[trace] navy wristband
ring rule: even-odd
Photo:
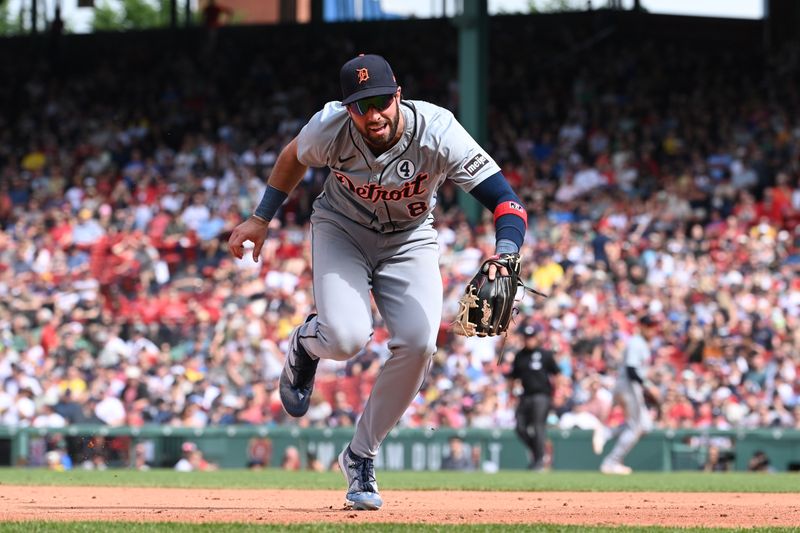
[[[272,220],[276,213],[288,196],[285,192],[281,191],[268,184],[266,189],[259,204],[254,213],[258,217],[268,221]]]

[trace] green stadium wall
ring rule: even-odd
[[[139,428],[95,426],[71,426],[57,429],[0,427],[0,466],[31,465],[31,450],[42,449],[41,442],[48,435],[60,434],[74,442],[102,436],[108,439],[122,439],[122,445],[131,449],[138,442],[148,442],[152,456],[150,464],[155,467],[171,467],[180,459],[182,444],[187,441],[195,442],[207,459],[223,468],[245,468],[248,463],[248,446],[252,438],[268,438],[272,447],[270,466],[279,467],[284,453],[290,445],[299,449],[304,467],[310,451],[328,468],[351,438],[353,429],[240,426],[217,427],[201,429],[149,426]],[[800,430],[760,429],[756,430],[658,430],[644,435],[626,459],[626,463],[636,470],[651,471],[700,470],[710,445],[716,445],[731,459],[731,470],[746,471],[749,458],[757,451],[765,451],[775,471],[800,470]],[[380,470],[440,470],[442,461],[448,454],[450,436],[460,436],[468,450],[479,445],[483,469],[525,469],[528,463],[527,452],[512,430],[394,429],[386,439],[375,462]],[[550,429],[547,447],[553,470],[597,470],[602,457],[594,454],[591,447],[592,431]],[[133,453],[127,460],[110,466],[125,467],[133,464]],[[606,454],[613,445],[612,441],[606,445]],[[73,457],[79,464],[81,457]]]

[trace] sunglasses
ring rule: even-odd
[[[395,93],[387,95],[379,95],[361,99],[349,104],[350,109],[356,114],[362,116],[366,114],[371,106],[379,112],[386,110],[391,104],[394,98]]]

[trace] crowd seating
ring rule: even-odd
[[[275,389],[290,332],[313,308],[307,226],[311,203],[326,176],[323,170],[311,170],[271,226],[271,238],[259,262],[232,259],[225,244],[229,232],[257,204],[278,151],[323,101],[338,98],[337,66],[359,48],[335,29],[325,47],[295,28],[245,49],[223,32],[214,49],[164,49],[138,41],[92,57],[21,61],[1,67],[18,82],[0,90],[0,425],[59,426],[81,422],[136,426],[150,423],[194,427],[225,424],[352,425],[388,352],[386,329],[377,315],[372,343],[349,363],[322,362],[310,415],[298,421],[285,417]],[[689,42],[644,41],[633,47],[622,38],[545,41],[526,62],[509,63],[503,52],[527,35],[518,19],[510,31],[493,31],[489,149],[529,208],[530,226],[523,252],[527,281],[551,297],[522,300],[517,324],[540,323],[561,367],[550,424],[579,428],[597,418],[613,423],[621,417],[610,401],[618,355],[637,315],[648,312],[662,323],[647,384],[663,403],[655,412],[658,427],[800,427],[800,275],[800,125],[797,110],[796,51],[697,49]],[[521,342],[516,330],[506,339],[463,339],[448,332],[461,289],[495,243],[490,215],[472,224],[460,208],[454,187],[442,188],[437,213],[445,303],[438,351],[428,380],[399,423],[407,427],[513,427],[516,398],[503,376]],[[366,40],[393,62],[406,97],[430,100],[455,110],[458,102],[454,46],[428,46],[435,37],[424,33],[413,43],[398,31],[384,46]],[[279,40],[298,60],[288,61],[267,44]]]

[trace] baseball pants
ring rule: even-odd
[[[516,412],[516,433],[531,452],[533,461],[531,466],[541,466],[543,462],[546,437],[546,422],[551,403],[550,394],[532,394],[521,397]]]
[[[612,438],[618,435],[618,439],[615,445],[605,460],[611,462],[621,463],[625,457],[635,445],[643,434],[652,429],[652,420],[646,406],[641,383],[622,380],[618,382],[615,394],[625,411],[625,423],[615,428]]]
[[[356,355],[369,341],[373,333],[370,291],[390,334],[389,347],[391,354],[377,378],[358,423],[350,448],[357,455],[374,459],[382,442],[403,414],[421,387],[436,349],[436,341],[441,320],[443,295],[436,230],[429,224],[405,231],[388,234],[375,232],[333,211],[316,206],[311,219],[314,297],[318,316],[301,327],[299,338],[309,353],[323,359],[346,360]]]

